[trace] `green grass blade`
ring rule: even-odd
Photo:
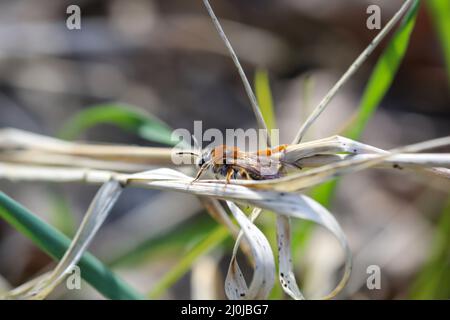
[[[255,74],[254,87],[255,85],[255,92],[261,111],[261,112],[269,130],[277,128],[276,119],[273,106],[273,100],[271,91],[270,86],[268,72],[265,70],[257,70]]]
[[[324,206],[328,208],[330,208],[332,204],[333,197],[338,184],[338,179],[334,179],[334,180],[329,181],[311,189],[310,192],[310,196]]]
[[[410,298],[415,299],[450,299],[450,199],[444,208],[439,222],[434,233],[434,238],[429,259],[415,280],[410,291]]]
[[[377,62],[362,96],[357,115],[352,127],[343,135],[353,139],[358,139],[361,135],[366,125],[391,86],[400,65],[404,57],[408,47],[411,34],[414,28],[420,3],[420,1],[416,0],[408,11]]]
[[[153,288],[148,294],[149,298],[155,299],[159,298],[174,284],[184,275],[190,270],[192,265],[197,259],[222,243],[230,236],[229,231],[225,226],[218,226],[196,245],[170,270],[162,278]]]
[[[62,232],[66,236],[70,237],[74,236],[77,228],[75,218],[67,200],[66,200],[64,195],[59,189],[52,185],[49,185],[47,194],[50,207],[50,222],[54,227]]]
[[[442,46],[443,47],[444,57],[446,63],[448,78],[449,86],[450,84],[450,0],[427,0],[426,3],[429,11],[431,15]]]
[[[0,192],[0,217],[7,221],[10,225],[30,239],[34,244],[45,252],[55,260],[61,259],[70,244],[70,239],[59,231],[48,224],[2,192]],[[142,299],[143,297],[110,270],[101,262],[91,254],[85,253],[80,261],[78,265],[81,270],[81,276],[91,285],[107,298],[112,299]]]
[[[73,140],[84,131],[99,124],[111,124],[119,127],[124,130],[135,134],[144,139],[155,142],[172,146],[179,142],[171,139],[172,129],[163,122],[150,114],[132,106],[120,104],[101,104],[85,109],[79,112],[72,118],[62,126],[59,137],[69,140]]]

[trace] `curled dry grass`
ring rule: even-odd
[[[264,299],[268,297],[274,283],[276,271],[273,252],[266,237],[253,223],[263,209],[277,213],[277,245],[279,260],[279,279],[284,291],[294,299],[304,299],[294,275],[291,254],[290,231],[290,219],[295,218],[312,221],[329,230],[339,242],[346,256],[343,275],[333,291],[323,298],[328,299],[334,297],[345,285],[351,273],[351,253],[345,234],[332,214],[323,206],[300,192],[339,176],[374,167],[392,169],[404,168],[413,173],[427,173],[449,178],[450,153],[419,153],[427,150],[450,146],[450,136],[387,151],[349,139],[337,136],[309,142],[301,143],[302,138],[309,127],[325,109],[338,91],[358,69],[372,51],[389,32],[408,9],[417,9],[418,1],[407,0],[386,26],[324,98],[299,130],[293,142],[285,152],[278,155],[283,163],[303,169],[278,179],[259,181],[237,180],[225,185],[223,180],[202,180],[194,182],[192,177],[172,168],[168,168],[171,164],[172,149],[85,144],[69,142],[12,129],[0,131],[0,178],[15,181],[83,182],[102,185],[92,202],[69,248],[54,270],[35,279],[5,294],[3,298],[43,299],[64,279],[70,269],[78,262],[124,188],[136,187],[183,192],[200,197],[208,210],[214,218],[229,229],[236,239],[225,285],[226,293],[230,299]],[[236,55],[208,1],[203,1],[239,72],[260,128],[267,129],[256,99]],[[236,258],[240,246],[253,263],[254,273],[250,284],[246,283]],[[236,203],[253,206],[253,212],[247,217]],[[149,171],[149,166],[160,167]],[[238,229],[228,211],[237,223]],[[219,200],[225,201],[225,206]]]
[[[450,145],[450,137],[433,140],[388,151],[338,136],[329,138],[290,146],[282,156],[284,161],[293,164],[301,163],[306,166],[302,171],[277,179],[261,181],[236,180],[225,186],[224,181],[212,180],[203,180],[193,183],[192,177],[170,168],[163,168],[131,174],[121,171],[119,166],[116,171],[64,166],[44,166],[41,162],[30,164],[33,160],[28,159],[25,164],[13,163],[4,161],[0,163],[0,178],[21,181],[81,182],[97,184],[103,184],[93,201],[70,247],[53,272],[36,282],[11,292],[11,297],[32,298],[44,298],[64,277],[72,266],[76,264],[105,219],[110,209],[124,187],[139,187],[184,192],[204,198],[227,201],[227,206],[241,229],[238,235],[226,281],[226,290],[228,298],[266,298],[273,285],[275,266],[269,243],[259,229],[253,224],[253,220],[258,216],[260,209],[266,209],[286,218],[298,218],[312,221],[326,228],[336,236],[346,254],[346,266],[342,279],[334,290],[326,298],[333,297],[345,284],[351,271],[351,253],[344,234],[338,223],[328,210],[312,199],[299,193],[305,189],[324,182],[337,176],[373,167],[406,168],[412,172],[420,172],[426,170],[439,175],[448,175],[450,164],[450,153],[432,153],[422,154],[417,152]],[[29,133],[23,133],[25,140],[1,145],[4,153],[8,159],[8,150],[13,152],[19,148],[24,152],[46,152],[48,159],[61,154],[72,157],[70,150],[87,150],[83,145],[51,139],[51,144],[47,138]],[[290,241],[286,220],[278,220],[278,246],[280,261],[279,268],[280,280],[286,292],[295,299],[303,298],[293,275],[290,254]],[[254,277],[249,287],[245,282],[236,259],[236,254],[242,237],[254,262]],[[232,221],[225,210],[217,209],[216,219],[226,225],[235,236],[236,230]],[[145,159],[152,161],[153,153],[158,153],[161,149],[142,147],[137,159],[138,165]],[[259,209],[248,218],[234,203],[246,204]],[[97,151],[91,155],[85,152],[82,157],[87,160],[97,159],[99,155]],[[30,137],[35,141],[42,138],[41,143],[26,145]],[[90,145],[94,149],[98,150],[110,146]],[[172,149],[164,149],[159,156],[165,155]],[[130,165],[136,164],[130,159],[125,162]],[[0,136],[4,133],[9,136],[10,131],[4,131]],[[131,147],[137,151],[141,147]],[[109,156],[113,153],[104,152]],[[328,157],[325,163],[323,157]],[[73,165],[78,162],[70,161]]]

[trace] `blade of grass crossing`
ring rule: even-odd
[[[56,260],[60,260],[70,245],[70,239],[32,213],[27,209],[0,191],[0,217],[7,221],[10,225],[30,239],[34,244]],[[110,299],[142,299],[143,297],[120,278],[111,271],[101,262],[89,253],[85,253],[79,263],[82,278],[84,279],[106,297]]]

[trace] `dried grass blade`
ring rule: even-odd
[[[236,219],[242,230],[244,235],[251,247],[255,263],[254,272],[250,287],[247,288],[245,280],[237,262],[235,253],[233,255],[225,283],[225,289],[228,298],[233,300],[242,299],[266,299],[268,296],[273,286],[275,277],[275,264],[272,250],[268,241],[264,235],[246,216],[233,202],[227,201],[230,210]]]
[[[69,248],[63,257],[53,271],[39,282],[21,295],[20,298],[25,299],[44,299],[47,295],[51,293],[56,286],[61,283],[71,270],[77,263],[84,253],[98,230],[103,223],[115,203],[120,195],[123,189],[122,185],[116,180],[109,180],[100,188],[92,202]]]
[[[206,8],[211,18],[214,25],[226,47],[237,69],[240,76],[245,89],[247,95],[251,103],[252,108],[258,124],[258,127],[266,132],[267,143],[270,147],[270,137],[268,133],[268,128],[266,123],[262,114],[256,98],[249,82],[234,50],[225,33],[208,0],[203,0],[204,5]]]
[[[136,164],[144,164],[173,165],[172,159],[173,148],[162,148],[119,145],[94,144],[70,142],[17,129],[8,128],[0,130],[0,151],[24,150],[44,152],[50,155],[68,155],[95,159],[135,163]]]
[[[299,144],[289,145],[287,148],[285,154],[281,153],[282,157],[282,160],[288,163],[294,163],[298,160],[318,154],[329,154],[342,153],[344,152],[354,154],[363,154],[368,153],[383,154],[387,152],[383,150],[351,139],[336,135],[331,137]]]
[[[378,165],[390,157],[403,153],[413,153],[446,146],[450,146],[450,136],[432,140],[390,150],[389,152],[369,158],[349,159],[312,169],[305,172],[291,175],[279,179],[260,181],[236,181],[236,183],[257,188],[262,188],[281,191],[296,191],[320,184],[330,179],[341,175],[355,172]]]
[[[283,290],[291,297],[296,300],[303,300],[305,299],[303,295],[298,287],[294,272],[291,249],[291,225],[290,218],[286,216],[282,215],[277,215],[277,242],[279,265],[279,280]]]

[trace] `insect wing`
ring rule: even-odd
[[[243,169],[247,171],[253,179],[258,179],[256,180],[265,179],[271,179],[279,177],[278,171],[281,165],[280,161],[273,157],[259,156],[255,154],[251,153],[241,153],[238,157],[234,159],[230,159],[230,162],[235,166]]]

